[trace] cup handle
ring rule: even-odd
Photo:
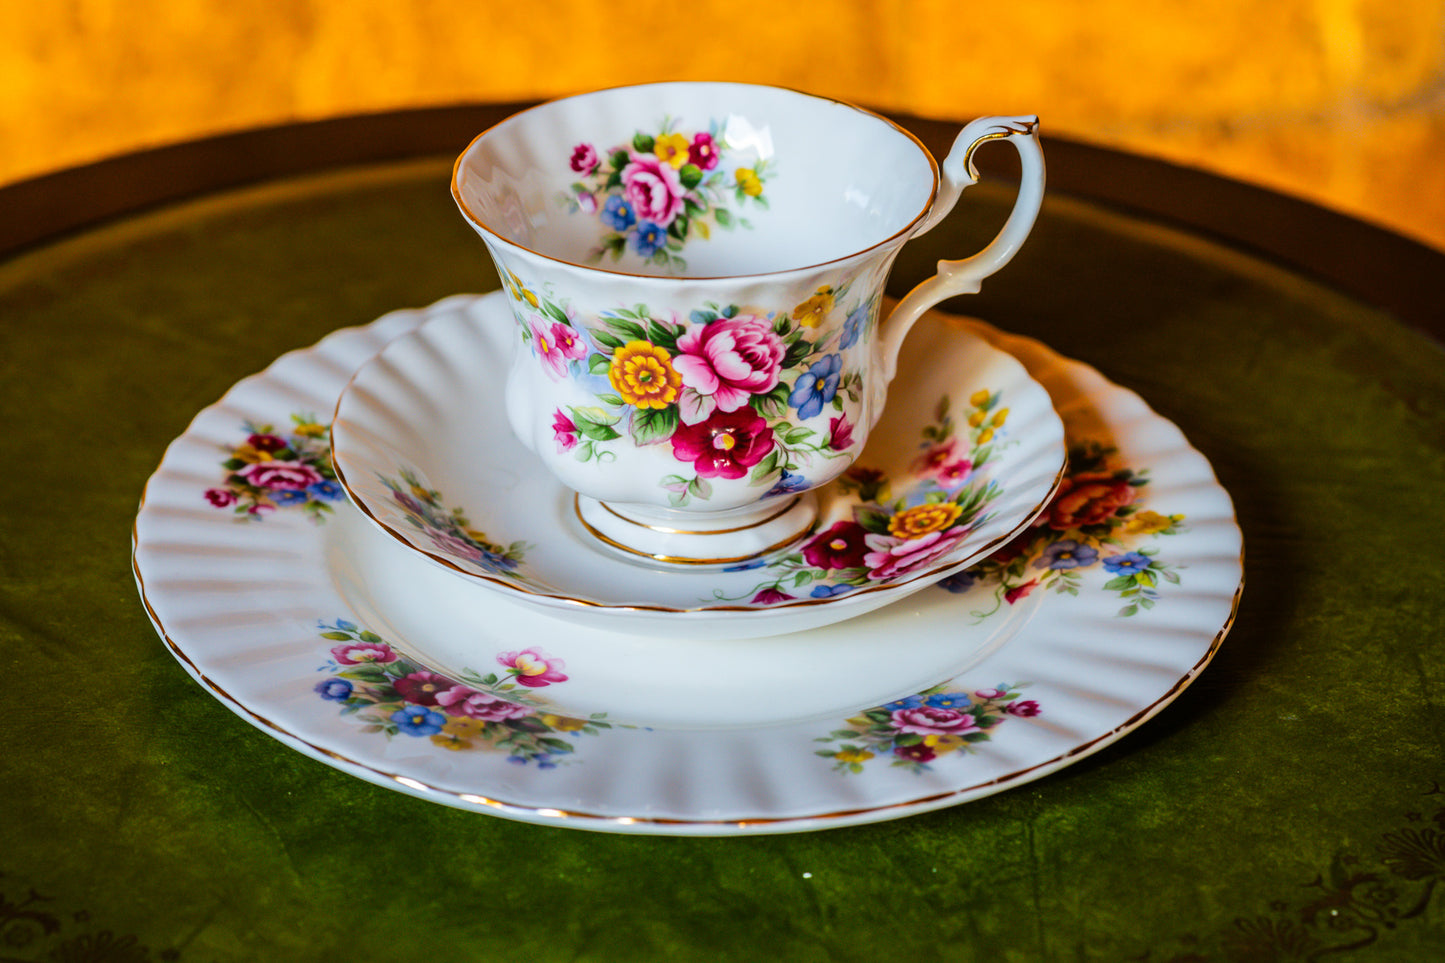
[[[1031,230],[1041,206],[1046,172],[1038,140],[1038,120],[1037,116],[983,117],[962,128],[942,166],[942,185],[935,204],[914,232],[914,238],[932,228],[952,210],[963,190],[980,179],[973,161],[974,152],[987,141],[1005,139],[1019,152],[1022,169],[1018,195],[1006,223],[992,241],[979,252],[963,260],[939,260],[936,275],[918,285],[896,305],[883,326],[881,342],[885,385],[896,373],[898,355],[907,333],[923,313],[944,299],[960,294],[979,292],[982,280],[999,270],[1012,259]]]

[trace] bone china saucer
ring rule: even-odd
[[[819,632],[714,646],[680,645],[572,626],[467,585],[365,522],[328,475],[324,420],[348,377],[390,340],[413,329],[421,312],[398,312],[367,327],[342,330],[238,383],[173,441],[145,489],[133,536],[133,566],[144,607],[169,651],[202,688],[267,736],[343,773],[433,802],[546,825],[627,833],[709,835],[791,832],[871,823],[955,805],[1030,782],[1084,758],[1153,718],[1205,669],[1233,620],[1241,586],[1241,539],[1231,503],[1203,456],[1137,396],[1039,344],[972,322],[950,321],[1014,354],[1050,392],[1067,426],[1071,462],[1064,492],[1021,540],[935,589]],[[733,725],[699,729],[699,703],[720,712],[727,692]],[[730,658],[730,674],[714,679],[691,668],[700,649],[714,668]],[[818,716],[824,697],[855,707]],[[772,662],[783,646],[796,651],[790,665]],[[1027,623],[1000,633],[993,625],[1021,618]],[[885,694],[913,675],[917,688]],[[879,702],[855,702],[866,688]]]
[[[399,337],[358,370],[338,400],[331,430],[337,479],[364,514],[401,543],[475,584],[588,626],[653,635],[739,639],[807,630],[861,615],[928,587],[1000,547],[1037,517],[1058,486],[1065,461],[1063,428],[1046,392],[1017,361],[976,334],[936,317],[910,334],[885,412],[854,467],[819,493],[819,522],[814,532],[784,553],[729,568],[661,569],[623,560],[586,531],[570,493],[513,436],[501,411],[515,325],[502,292],[490,296],[450,298],[425,310],[419,327]],[[576,425],[558,428],[558,446],[594,444]],[[789,500],[786,475],[778,481],[780,510]]]

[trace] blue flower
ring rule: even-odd
[[[936,708],[962,709],[971,705],[971,700],[968,694],[960,692],[945,692],[927,696],[924,701],[925,705]]]
[[[1124,554],[1108,557],[1103,560],[1104,567],[1111,573],[1117,575],[1129,575],[1148,569],[1150,565],[1150,557],[1138,552],[1130,552]]]
[[[864,323],[869,316],[868,305],[864,304],[856,308],[847,318],[844,323],[842,337],[840,343],[840,349],[846,349],[852,347],[860,337]]]
[[[344,679],[333,678],[325,680],[314,686],[314,691],[320,694],[323,699],[340,702],[349,698],[353,690],[352,683]]]
[[[784,469],[780,478],[764,497],[786,494],[801,491],[807,488],[809,483],[804,475]]]
[[[427,736],[439,733],[446,722],[445,716],[426,707],[409,704],[391,714],[391,720],[397,723],[399,731],[415,737]]]
[[[309,499],[308,491],[304,490],[287,489],[273,491],[270,496],[275,503],[280,506],[287,506],[306,503]]]
[[[884,705],[880,708],[890,711],[895,711],[903,709],[911,709],[920,707],[924,702],[924,697],[921,695],[912,695]]]
[[[790,405],[798,409],[798,417],[802,420],[807,420],[819,414],[824,406],[832,401],[836,394],[841,373],[841,355],[831,354],[816,362],[797,379],[788,400]]]
[[[1033,567],[1041,569],[1064,570],[1090,566],[1098,559],[1098,551],[1091,546],[1080,544],[1076,539],[1065,539],[1054,543],[1047,548],[1041,557],[1033,563]]]
[[[351,632],[357,631],[357,625],[347,620],[340,620],[338,619],[335,624],[335,628],[342,631]]]
[[[638,255],[645,258],[650,257],[666,243],[667,235],[665,229],[653,222],[641,222],[633,235],[633,247]]]
[[[736,565],[725,567],[723,572],[732,572],[745,571],[757,568],[761,568],[769,564],[767,560],[759,558],[740,563]]]
[[[617,231],[624,232],[630,228],[636,221],[635,214],[631,205],[621,195],[612,195],[607,201],[599,216],[603,222]]]
[[[976,584],[976,579],[970,570],[962,570],[936,583],[940,587],[952,593],[959,594],[966,592]]]
[[[854,586],[843,584],[838,584],[834,585],[819,585],[815,586],[810,594],[812,598],[824,599],[838,596],[853,591]]]
[[[311,497],[326,501],[336,501],[343,497],[344,491],[341,485],[335,480],[328,479],[315,483],[306,490]]]

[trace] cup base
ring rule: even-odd
[[[611,504],[580,494],[574,497],[575,514],[588,534],[609,549],[633,561],[655,565],[689,567],[738,565],[768,557],[792,546],[814,530],[818,514],[816,498],[811,491],[746,509],[714,513],[685,512],[644,506]]]

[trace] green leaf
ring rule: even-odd
[[[608,320],[609,327],[618,335],[628,341],[646,341],[646,333],[642,325],[634,321],[615,319]]]
[[[628,153],[625,149],[618,149],[611,154],[610,159],[610,166],[615,169],[620,182],[620,171],[627,166],[630,161],[630,157]]]
[[[685,240],[688,232],[689,221],[686,215],[678,215],[671,223],[668,228],[668,233],[673,237],[679,240]]]
[[[570,321],[565,313],[559,306],[548,300],[542,298],[541,303],[543,312],[555,320],[570,328]]]
[[[672,436],[679,423],[678,411],[673,405],[662,409],[640,409],[634,417],[632,423],[632,434],[635,441],[642,445],[656,444],[666,440]]]
[[[891,514],[878,508],[865,506],[857,506],[854,510],[855,521],[867,531],[878,534],[888,534],[888,524]]]
[[[600,353],[594,353],[588,359],[588,373],[594,375],[600,375],[605,374],[609,371],[611,362],[608,357]]]
[[[1107,581],[1103,587],[1105,591],[1122,591],[1130,588],[1134,586],[1134,580],[1133,576],[1119,576]]]
[[[688,491],[693,496],[703,500],[709,499],[713,493],[711,483],[705,479],[700,477],[696,477],[689,482]]]
[[[735,225],[735,221],[733,215],[726,208],[717,208],[714,213],[714,218],[717,224],[725,229],[732,229]]]
[[[593,331],[593,339],[603,345],[614,350],[623,346],[624,341],[613,334],[601,331]]]
[[[331,631],[322,633],[320,637],[331,640],[349,640],[353,637],[348,633],[336,631]]]
[[[609,190],[622,185],[622,176],[620,170],[615,170],[610,175],[604,185],[604,190]],[[623,159],[622,164],[625,165],[627,156],[626,152],[618,152]]]
[[[815,432],[811,429],[803,426],[789,426],[784,430],[783,435],[784,443],[790,446],[798,445],[814,436]]]
[[[611,393],[605,393],[597,396],[598,400],[605,404],[617,407],[623,406],[625,402],[619,395]]]
[[[689,189],[696,187],[698,183],[702,180],[703,173],[700,168],[693,164],[689,163],[684,165],[678,170],[679,177],[684,188]]]
[[[375,633],[368,630],[362,630],[357,637],[363,641],[378,644],[384,644],[384,639]]]

